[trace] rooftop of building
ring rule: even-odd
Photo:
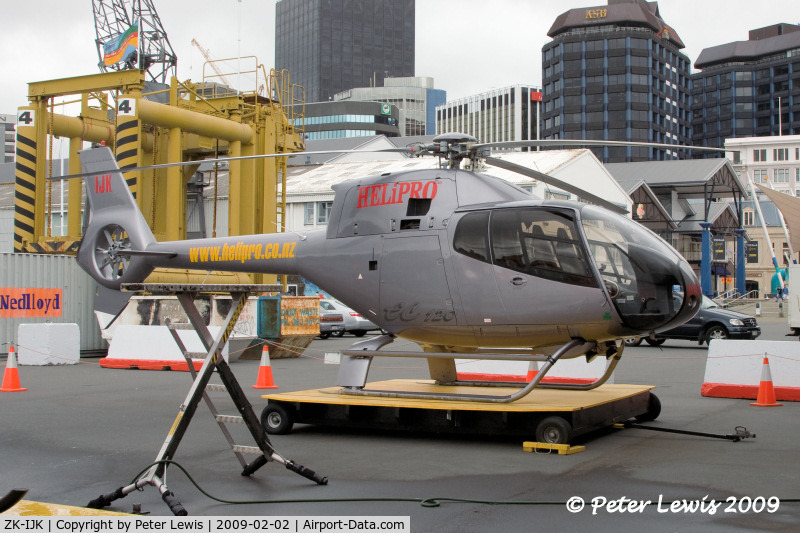
[[[754,61],[776,54],[794,49],[800,49],[800,26],[788,24],[778,24],[750,31],[748,41],[738,41],[715,46],[702,50],[697,59],[694,66],[699,69],[707,68],[715,65],[733,62]]]
[[[452,100],[449,100],[445,103],[437,106],[437,109],[451,107],[472,102],[478,102],[483,99],[489,97],[501,95],[510,92],[510,90],[515,88],[528,89],[532,92],[541,93],[542,89],[538,86],[533,84],[515,84],[498,88],[493,88],[477,93]]]
[[[684,48],[684,44],[674,29],[667,24],[661,17],[658,2],[648,2],[644,0],[608,0],[608,6],[596,6],[572,9],[558,16],[548,32],[548,36],[552,38],[577,28],[595,27],[609,25],[624,27],[640,27],[650,29],[657,35],[667,40],[680,49]]]
[[[618,163],[607,163],[605,166],[618,182],[624,187],[631,182],[645,181],[654,191],[664,188],[675,189],[683,198],[703,198],[707,191],[707,187],[713,182],[717,184],[713,193],[715,197],[731,197],[738,193],[745,191],[745,186],[736,174],[729,159],[724,158],[702,159],[644,162]]]

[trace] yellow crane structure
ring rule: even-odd
[[[219,80],[228,86],[231,86],[230,82],[217,65],[217,61],[212,59],[208,50],[202,47],[198,41],[193,38],[190,43],[197,48],[203,56],[206,62],[205,65],[208,65],[212,69]],[[204,71],[203,74],[203,81],[205,82],[207,78]]]
[[[256,63],[253,73],[257,81],[252,89],[220,97],[206,96],[202,84],[179,82],[174,76],[169,84],[151,90],[141,70],[126,70],[47,81],[29,83],[28,104],[18,109],[17,160],[15,179],[14,252],[74,253],[81,239],[81,179],[69,179],[66,236],[53,236],[50,227],[53,211],[52,194],[47,193],[52,182],[52,143],[54,138],[69,138],[69,174],[81,172],[78,153],[85,142],[104,143],[113,148],[121,169],[183,161],[197,161],[197,165],[128,172],[125,179],[158,240],[185,239],[187,230],[187,183],[205,158],[216,156],[239,156],[296,152],[306,149],[293,111],[302,100],[302,89],[290,84],[288,72],[269,71]],[[230,162],[228,236],[272,232],[284,227],[286,158],[265,158]],[[65,97],[80,105],[80,115],[70,116],[56,112],[56,99]],[[258,87],[269,86],[268,96],[259,95]]]

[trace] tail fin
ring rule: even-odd
[[[140,255],[155,239],[128,188],[111,150],[104,146],[79,152],[83,173],[93,173],[85,177],[87,200],[88,221],[77,256],[78,264],[99,283],[106,287],[119,290],[121,283],[141,282],[153,269],[148,260],[146,254]]]

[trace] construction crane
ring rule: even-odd
[[[136,69],[146,71],[147,80],[165,84],[177,74],[177,57],[169,42],[166,32],[163,27],[152,0],[92,0],[96,34],[96,42],[99,58],[99,67],[102,72]],[[127,43],[131,46],[135,45],[135,53],[124,54],[121,48]],[[125,5],[130,2],[130,13]],[[119,52],[116,56],[114,50]]]
[[[211,59],[210,54],[208,50],[203,48],[197,40],[193,38],[191,44],[195,46],[201,53],[205,59],[210,68],[215,72],[217,77],[226,85],[231,86],[231,84],[227,78],[225,77],[217,66],[215,61]]]

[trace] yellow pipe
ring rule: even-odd
[[[237,204],[236,215],[239,219],[239,235],[245,235],[254,234],[255,225],[258,215],[257,210],[256,199],[255,160],[244,160],[240,162],[240,193]],[[250,156],[254,154],[255,150],[255,145],[243,146],[241,150],[241,156]]]
[[[138,98],[140,120],[146,123],[169,128],[179,127],[184,132],[194,133],[212,138],[230,141],[238,141],[245,144],[252,144],[254,136],[253,130],[250,126],[226,119],[214,117],[191,111]]]
[[[240,211],[238,203],[241,197],[241,161],[238,160],[229,162],[229,207],[228,224],[229,228],[228,233],[231,237],[241,235],[241,230],[239,214]],[[237,141],[229,142],[229,153],[230,157],[239,157],[241,154],[241,143]]]
[[[47,136],[49,132],[50,125],[49,121],[50,117],[46,100],[40,100],[35,103],[37,116],[40,117],[37,122],[35,142],[37,146],[36,175],[35,182],[36,186],[35,195],[35,207],[34,242],[40,237],[46,235],[46,203],[47,197],[46,193],[47,189],[46,180],[47,174]]]
[[[82,187],[81,178],[73,178],[68,181],[68,223],[67,230],[70,238],[80,239],[81,234],[81,199]],[[81,172],[81,166],[78,152],[83,148],[83,140],[79,137],[71,137],[69,144],[69,170],[70,174],[76,174]]]
[[[166,205],[170,207],[166,208],[166,224],[165,228],[166,240],[170,241],[184,239],[184,209],[185,199],[183,192],[182,171],[181,167],[174,166],[167,169],[167,192]],[[174,127],[169,130],[168,147],[168,161],[181,161],[181,128]]]
[[[90,123],[83,119],[54,113],[53,118],[53,134],[59,137],[78,138],[95,143],[103,141],[112,145],[115,137],[114,127],[111,125],[106,125]],[[49,116],[44,119],[50,120]]]

